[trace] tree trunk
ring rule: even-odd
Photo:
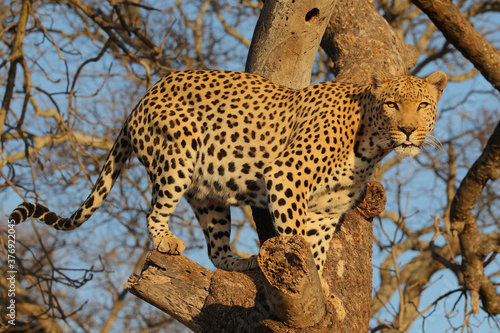
[[[336,297],[333,304],[325,300],[322,294],[316,269],[310,263],[310,251],[301,237],[274,237],[270,214],[264,210],[252,210],[262,245],[259,255],[259,270],[240,273],[219,270],[212,272],[182,256],[165,256],[152,251],[141,275],[132,277],[126,287],[132,293],[168,313],[196,332],[329,332],[367,332],[369,328],[372,278],[371,258],[372,244],[372,228],[371,219],[382,211],[385,205],[385,191],[378,182],[370,182],[364,200],[345,217],[341,230],[333,238],[326,264],[324,274],[332,292]],[[320,43],[334,61],[337,78],[356,83],[365,83],[371,68],[379,68],[391,74],[403,74],[415,63],[417,58],[410,48],[399,40],[373,5],[364,0],[342,1],[322,1],[320,6],[317,1],[269,1],[265,3],[255,31],[247,62],[247,71],[259,74],[287,87],[302,88],[309,84],[315,57]]]
[[[336,0],[322,1],[305,0],[299,1],[288,0],[284,1],[277,1],[273,0],[265,2],[252,39],[246,66],[246,71],[261,75],[277,83],[290,88],[300,89],[310,85],[311,73],[321,40],[337,2]]]

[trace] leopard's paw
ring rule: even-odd
[[[153,239],[153,248],[159,252],[173,255],[180,255],[185,249],[185,245],[183,241],[174,235],[170,231],[169,233],[159,236]]]

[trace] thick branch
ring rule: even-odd
[[[498,179],[500,167],[500,122],[496,127],[481,155],[469,170],[467,174],[461,183],[452,202],[450,210],[450,219],[452,234],[459,235],[463,259],[462,268],[464,274],[466,286],[471,294],[472,299],[471,303],[475,312],[479,312],[479,306],[478,302],[480,297],[485,311],[495,315],[500,313],[500,295],[497,294],[495,286],[485,275],[483,263],[487,255],[482,249],[484,248],[480,235],[477,224],[472,212],[487,181]]]
[[[412,2],[424,12],[438,28],[443,34],[448,41],[454,45],[456,49],[460,51],[464,57],[468,59],[496,89],[500,91],[500,52],[488,42],[475,30],[471,24],[460,12],[451,0],[443,0],[439,1],[431,0],[412,0]]]
[[[219,270],[213,272],[182,256],[168,256],[155,251],[151,252],[140,275],[132,275],[125,287],[133,294],[167,313],[195,332],[303,332],[299,329],[293,330],[292,326],[307,327],[307,332],[339,331],[330,319],[334,317],[332,308],[321,295],[319,278],[311,256],[308,244],[301,237],[287,238],[285,247],[273,239],[262,246],[259,261],[264,272],[273,287],[269,292],[271,302],[267,301],[263,291],[266,277],[257,270],[242,273]],[[273,313],[280,315],[285,324],[273,319]],[[274,274],[281,268],[287,269],[284,275]],[[287,268],[293,269],[293,275],[289,272]]]
[[[140,276],[133,275],[129,278],[129,282],[125,285],[125,289],[129,290],[132,294],[165,311],[195,332],[202,332],[203,328],[202,323],[197,319],[209,294],[210,280],[214,273],[183,256],[165,256],[153,250],[148,257]]]
[[[342,6],[336,6],[329,25],[324,34],[321,46],[334,62],[334,71],[337,79],[341,81],[350,82],[361,84],[367,83],[368,76],[373,68],[378,68],[393,75],[399,75],[406,74],[408,69],[414,66],[418,59],[418,54],[414,47],[401,41],[387,22],[370,2],[365,0],[349,0]]]
[[[500,170],[500,123],[498,123],[487,143],[482,153],[472,166],[458,188],[451,205],[450,218],[452,231],[456,234],[461,233],[464,229],[465,225],[473,219],[472,214],[472,210],[476,204],[483,189],[488,180],[494,180],[498,179]]]
[[[326,304],[317,270],[307,242],[300,236],[293,237],[276,237],[269,240],[261,247],[258,259],[259,265],[268,282],[265,286],[268,300],[273,306],[275,315],[285,323],[300,328],[314,325],[324,318],[326,311]]]

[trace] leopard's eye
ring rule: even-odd
[[[426,102],[421,102],[418,107],[419,110],[425,108],[430,104]]]
[[[398,107],[396,103],[394,102],[386,102],[385,105],[390,108],[398,109]]]

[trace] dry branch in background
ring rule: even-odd
[[[481,299],[483,308],[490,315],[500,315],[500,296],[496,291],[496,286],[484,273],[485,260],[490,255],[495,256],[500,250],[499,240],[494,238],[485,243],[480,234],[477,223],[472,212],[487,181],[490,180],[494,181],[499,178],[500,168],[500,121],[489,139],[481,155],[469,170],[457,190],[450,209],[450,221],[452,234],[459,236],[462,254],[462,260],[461,269],[464,275],[465,285],[471,296],[471,305],[474,313],[479,313],[479,299]],[[452,44],[467,58],[496,89],[500,91],[500,52],[482,37],[465,18],[451,0],[438,1],[422,0],[412,0],[421,10],[425,12],[446,38]]]

